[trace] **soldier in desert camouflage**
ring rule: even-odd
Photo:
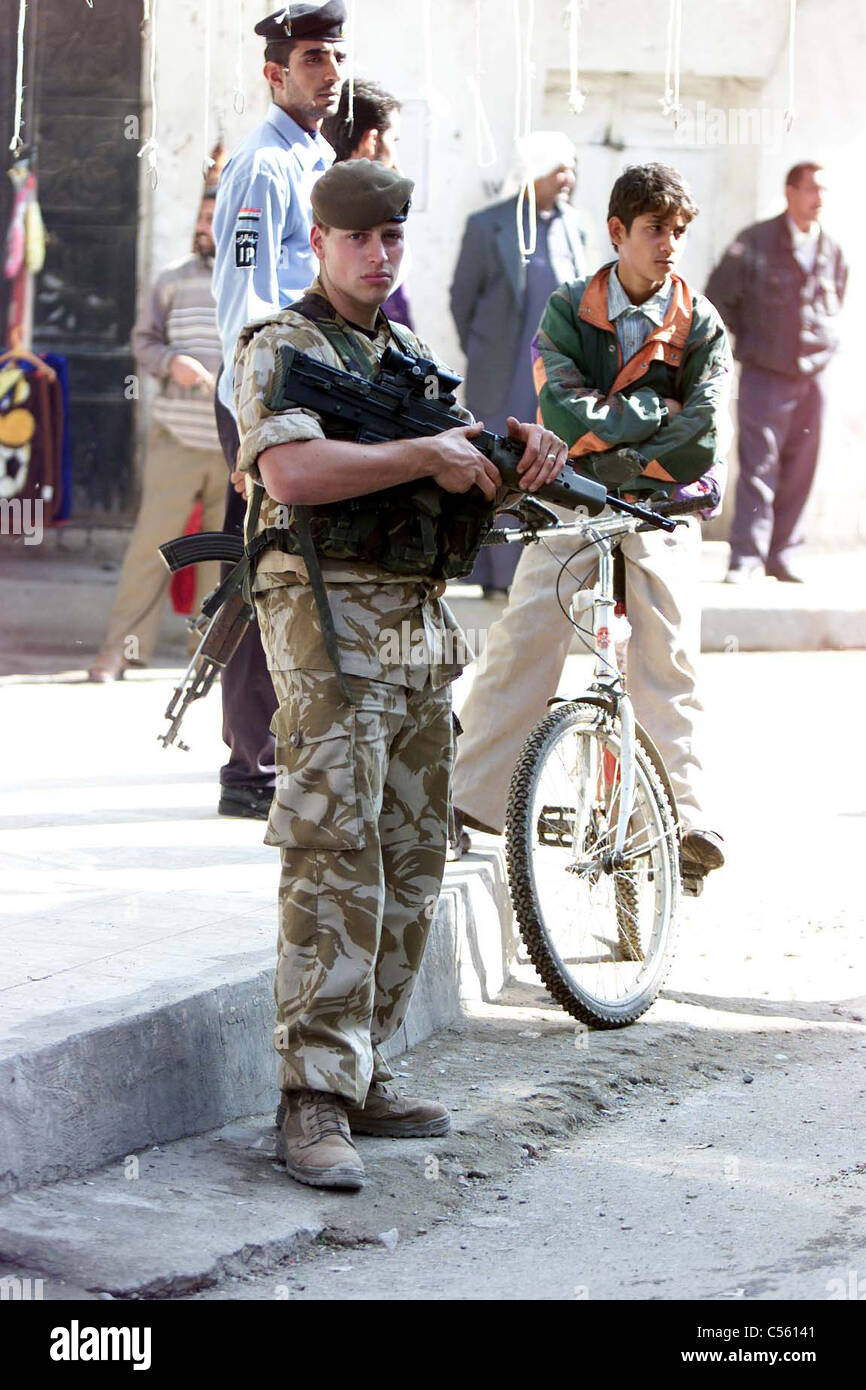
[[[287,344],[339,369],[372,377],[387,345],[432,356],[406,328],[393,328],[380,310],[399,272],[413,183],[378,163],[360,160],[337,164],[314,185],[312,243],[321,275],[293,307],[246,329],[238,345],[235,374],[242,468],[249,476],[248,532],[277,527],[280,538],[258,561],[254,585],[258,617],[279,706],[273,725],[277,749],[277,786],[265,841],[281,848],[275,1044],[280,1055],[281,1123],[278,1151],[293,1178],[318,1186],[360,1188],[365,1174],[350,1133],[405,1136],[443,1135],[451,1122],[443,1104],[397,1095],[379,1049],[404,1021],[425,948],[444,869],[452,746],[451,683],[461,668],[461,651],[447,638],[459,631],[442,599],[435,565],[422,566],[389,551],[390,538],[420,525],[411,490],[383,493],[405,483],[496,500],[500,475],[470,441],[481,427],[464,411],[465,424],[434,437],[370,445],[325,435],[320,418],[306,409],[269,410],[278,347]],[[510,421],[509,431],[527,445],[520,466],[523,487],[534,490],[557,475],[567,458],[564,444],[541,426]],[[301,556],[296,530],[308,506],[314,514],[320,588]],[[444,520],[437,529],[438,560],[455,544]],[[335,643],[326,641],[322,596],[333,621]],[[374,511],[377,552],[364,538]],[[382,507],[387,506],[388,525],[383,538]]]

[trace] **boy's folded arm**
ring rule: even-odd
[[[546,427],[554,430],[567,442],[571,455],[643,443],[659,429],[663,416],[663,403],[655,389],[646,386],[609,396],[596,388],[582,368],[579,336],[568,320],[568,311],[555,294],[548,304],[532,346],[533,368],[541,416]]]
[[[664,472],[675,482],[686,483],[695,481],[706,473],[726,447],[726,435],[730,429],[728,410],[733,368],[730,350],[724,327],[719,323],[709,340],[694,349],[684,367],[682,409],[642,444],[641,452],[651,461],[648,475],[658,477]]]

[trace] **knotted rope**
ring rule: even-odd
[[[23,144],[21,137],[23,121],[24,36],[26,20],[26,0],[20,0],[17,35],[16,96],[15,94],[13,135],[9,145],[10,151],[17,156],[21,151]]]
[[[673,115],[674,127],[678,127],[681,113],[680,86],[682,19],[682,0],[669,0],[669,7],[667,31],[665,80],[664,93],[661,103],[664,115]]]
[[[151,109],[151,122],[150,135],[138,151],[138,158],[146,157],[148,171],[152,189],[156,189],[158,182],[158,156],[159,146],[157,138],[158,116],[156,89],[156,71],[157,45],[156,41],[158,0],[143,0],[143,26],[148,32],[150,47],[149,82]]]

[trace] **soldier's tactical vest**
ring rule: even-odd
[[[272,547],[307,558],[310,541],[319,558],[372,562],[389,573],[438,579],[454,579],[469,575],[479,548],[494,524],[492,506],[482,495],[450,494],[431,481],[419,481],[334,503],[290,509],[288,527],[270,529],[255,549]],[[319,294],[307,294],[289,307],[315,324],[335,349],[346,371],[373,380],[377,369],[356,346],[338,324],[333,306]],[[416,351],[389,321],[388,328],[402,351]],[[329,426],[328,438],[355,438],[353,430]]]

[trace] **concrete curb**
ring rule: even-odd
[[[97,1007],[71,1008],[18,1031],[4,1046],[0,1066],[0,1192],[6,1193],[80,1174],[134,1150],[214,1129],[240,1116],[268,1110],[276,1101],[276,1059],[271,1040],[273,1021],[273,952],[256,951],[232,960],[230,966]],[[464,1000],[491,1000],[504,984],[513,935],[501,852],[495,849],[449,867],[407,1022],[384,1051],[394,1057],[454,1021]]]
[[[803,651],[866,648],[866,610],[862,598],[862,552],[810,556],[806,561],[811,581],[805,585],[781,584],[773,580],[757,579],[744,588],[722,584],[729,549],[726,543],[704,542],[701,561],[702,643],[703,651]],[[69,537],[41,555],[18,545],[0,547],[0,578],[6,582],[14,601],[7,605],[0,633],[0,675],[74,667],[85,667],[101,645],[118,577],[122,532],[108,533],[89,549],[71,546]],[[504,597],[483,598],[477,586],[450,586],[449,602],[462,626],[482,645],[488,630],[506,605]],[[184,619],[167,608],[157,657],[182,666],[188,637]],[[584,651],[576,637],[572,652]]]
[[[771,580],[755,581],[746,600],[742,590],[719,582],[702,582],[701,589],[702,610],[701,643],[702,652],[851,650],[866,648],[866,609],[863,605],[861,578],[856,586],[840,587],[836,593],[828,593],[824,587],[818,593],[803,591],[797,586],[782,586]],[[475,634],[475,648],[479,655],[491,626],[499,619],[507,603],[504,597],[483,598],[471,592],[451,591],[447,600],[461,626],[470,634]],[[576,635],[571,646],[571,654],[584,655],[587,650]]]

